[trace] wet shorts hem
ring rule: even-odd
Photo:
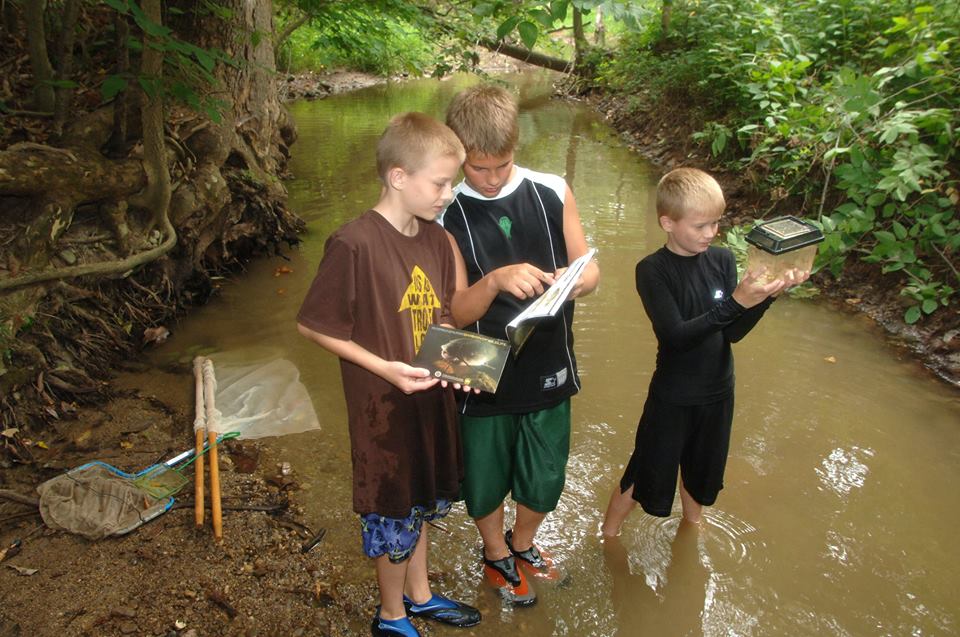
[[[393,518],[380,515],[376,513],[364,514],[360,516],[362,541],[364,553],[371,558],[376,558],[386,554],[392,563],[401,563],[411,556],[420,537],[423,523],[442,518],[448,514],[452,505],[451,500],[439,499],[431,505],[425,506],[418,505],[413,507],[408,516],[401,518]]]

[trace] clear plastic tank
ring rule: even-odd
[[[762,272],[758,280],[769,281],[782,277],[790,269],[811,270],[817,250],[817,244],[823,241],[824,237],[820,229],[808,222],[793,216],[785,216],[756,224],[746,237],[748,244],[747,269],[756,273]]]

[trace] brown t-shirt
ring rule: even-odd
[[[326,242],[324,255],[297,317],[302,325],[330,337],[352,341],[386,360],[411,362],[430,323],[452,323],[450,305],[455,287],[455,262],[445,231],[439,224],[420,221],[418,235],[404,236],[377,212],[371,210],[334,232]],[[428,505],[438,498],[456,499],[462,474],[462,458],[453,390],[436,385],[432,389],[407,395],[382,378],[353,363],[341,359],[341,371],[348,413],[352,453],[354,509],[359,514],[375,513],[394,518],[406,517],[414,505]]]

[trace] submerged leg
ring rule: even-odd
[[[626,491],[621,491],[618,484],[612,492],[601,529],[602,536],[605,538],[615,537],[620,535],[623,522],[636,506],[637,502],[632,498],[634,487],[632,484]]]
[[[680,485],[680,492],[683,515],[684,519],[692,523],[699,523],[702,518],[702,514],[703,506],[692,497],[686,489],[681,478]]]

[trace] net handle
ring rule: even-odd
[[[208,441],[198,455],[195,449],[190,449],[183,452],[163,463],[166,466],[171,468],[177,465],[182,461],[189,457],[190,459],[177,469],[179,470],[185,468],[210,451],[211,446]],[[217,437],[214,442],[214,447],[224,441],[240,437],[240,432],[233,431],[222,434]]]

